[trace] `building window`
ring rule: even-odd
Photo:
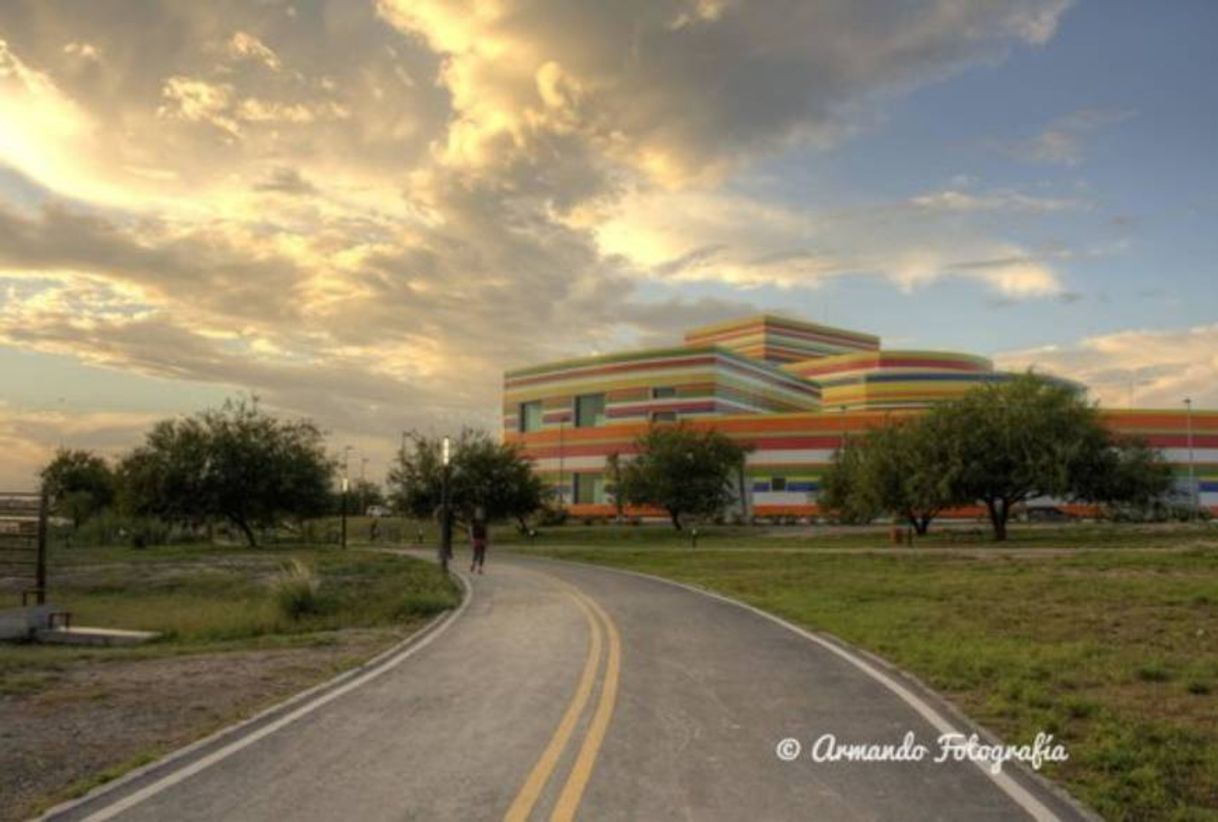
[[[575,405],[576,427],[595,427],[605,424],[606,419],[605,412],[605,394],[588,394],[575,397]]]
[[[576,504],[597,504],[605,502],[606,497],[603,474],[577,473],[573,475],[573,499]]]
[[[651,422],[675,422],[677,418],[677,415],[675,411],[654,411],[656,412],[651,412],[650,417]]]
[[[669,387],[654,387],[652,390],[652,399],[666,399],[675,398],[677,394],[675,387],[667,386]]]
[[[784,477],[772,477],[770,483],[770,490],[778,492],[787,490],[787,479]]]
[[[540,430],[542,426],[543,412],[541,401],[532,401],[519,404],[519,432],[531,432]]]

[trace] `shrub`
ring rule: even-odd
[[[272,581],[272,593],[278,608],[283,615],[290,619],[295,620],[322,612],[322,604],[319,595],[320,581],[312,569],[305,563],[298,559],[294,559],[285,565]]]

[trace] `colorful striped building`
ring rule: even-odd
[[[920,411],[983,383],[1009,380],[1013,374],[996,370],[988,359],[963,353],[883,349],[877,336],[767,315],[696,328],[685,334],[685,346],[580,358],[513,370],[505,374],[503,416],[506,440],[518,441],[576,516],[609,516],[614,512],[605,491],[606,458],[612,453],[631,454],[637,437],[652,423],[681,420],[714,427],[750,447],[745,480],[746,506],[755,516],[810,516],[818,513],[816,501],[821,475],[846,437]],[[1202,506],[1218,508],[1218,412],[1174,410],[1103,411],[1107,423],[1117,432],[1142,435],[1174,465],[1182,491],[1195,488]]]

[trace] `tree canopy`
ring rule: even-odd
[[[454,518],[470,523],[478,507],[490,520],[515,519],[524,527],[525,518],[543,507],[547,496],[545,485],[516,443],[498,443],[488,433],[466,429],[453,441],[449,473],[449,501]],[[415,517],[426,518],[434,516],[441,504],[442,472],[442,438],[412,433],[389,474],[387,484],[391,499],[398,510]]]
[[[144,443],[121,461],[119,471],[123,507],[130,513],[157,516],[167,520],[196,524],[217,518],[227,520],[240,529],[251,546],[257,544],[255,529],[271,526],[281,517],[303,517],[323,513],[327,506],[335,465],[325,452],[321,432],[310,420],[283,420],[261,411],[255,401],[229,401],[220,409],[206,411],[189,418],[165,420],[154,425]]]
[[[61,448],[40,473],[44,489],[54,502],[53,511],[57,514],[71,519],[74,528],[78,528],[85,520],[114,503],[116,490],[114,473],[104,458],[87,450]]]
[[[867,432],[864,436],[850,441],[836,453],[833,464],[823,479],[822,506],[848,522],[865,522],[885,513],[905,519],[921,536],[925,534],[934,518],[952,502],[952,488],[940,468],[946,457],[947,442],[936,417],[922,417],[902,420]]]
[[[653,506],[666,511],[675,529],[681,530],[685,516],[713,516],[723,511],[737,496],[733,481],[744,460],[748,450],[717,430],[697,428],[683,423],[654,425],[636,441],[637,455],[615,468],[621,486],[613,491],[614,496],[632,505]]]
[[[956,504],[981,504],[986,508],[997,540],[1005,539],[1007,524],[1013,507],[1039,497],[1099,502],[1152,497],[1166,493],[1171,479],[1159,455],[1139,443],[1114,437],[1105,427],[1097,409],[1071,386],[1026,373],[1006,383],[988,384],[972,390],[958,400],[932,409],[928,416],[948,446],[939,468]]]

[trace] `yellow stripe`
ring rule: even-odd
[[[592,611],[582,598],[568,590],[567,594],[575,601],[583,613],[588,623],[590,635],[589,648],[584,668],[576,690],[553,736],[529,775],[504,817],[505,822],[522,822],[526,820],[566,747],[591,694],[601,654],[602,640],[601,629]]]
[[[619,634],[614,622],[595,601],[579,593],[575,595],[585,600],[603,622],[609,637],[608,658],[600,698],[582,746],[551,816],[551,822],[567,822],[573,819],[593,770],[601,746],[607,731],[615,705],[621,662],[621,646]]]

